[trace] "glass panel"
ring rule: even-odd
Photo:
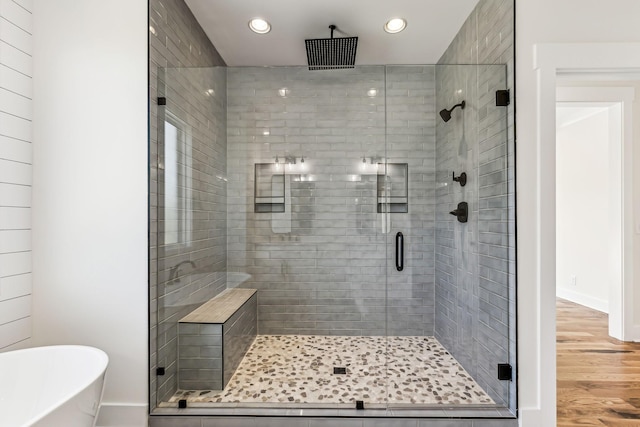
[[[384,336],[386,329],[386,247],[382,217],[377,208],[377,184],[385,153],[384,66],[370,66],[344,70],[310,71],[305,67],[200,69],[165,69],[158,88],[167,105],[158,109],[159,176],[157,357],[157,367],[165,367],[165,374],[157,384],[159,406],[174,406],[181,399],[227,406],[241,404],[271,406],[281,404],[321,407],[355,407],[357,399],[372,407],[386,405]],[[233,289],[257,289],[254,314],[245,314],[245,306],[223,322],[225,330],[192,319],[201,319],[210,305],[217,314],[227,309],[212,304]],[[231,337],[234,326],[248,316],[253,324],[250,348],[237,350],[245,340]],[[401,167],[391,182],[394,196],[397,182],[407,179]],[[235,362],[226,358],[235,351],[239,356]]]
[[[468,408],[506,406],[514,396],[513,382],[497,380],[497,364],[514,362],[514,344],[508,328],[513,310],[513,150],[507,143],[507,108],[495,106],[495,90],[506,88],[505,66],[422,65],[418,66],[364,66],[346,70],[310,71],[305,67],[243,67],[161,70],[157,93],[167,101],[157,109],[157,189],[151,198],[156,204],[157,222],[152,221],[152,267],[157,261],[157,273],[152,275],[152,332],[157,340],[151,363],[158,406],[177,406],[180,399],[216,407],[235,406],[353,408],[359,400],[368,408]],[[462,221],[462,202],[467,203],[467,222]],[[156,368],[164,368],[164,374],[156,376]]]
[[[210,380],[221,375],[221,367],[217,362],[200,358],[180,358],[180,341],[179,320],[226,288],[226,263],[226,175],[226,71],[223,67],[196,69],[160,69],[158,84],[158,96],[166,100],[166,105],[157,106],[157,139],[152,141],[151,153],[157,151],[157,157],[152,159],[152,165],[157,165],[157,187],[152,186],[152,202],[157,202],[157,221],[152,223],[152,241],[157,240],[157,245],[152,247],[152,261],[157,262],[157,272],[151,275],[152,307],[158,308],[151,320],[156,340],[156,350],[152,357],[152,374],[156,379],[156,399],[160,406],[171,399],[178,388],[197,388],[214,386]],[[188,349],[200,355],[221,350],[213,337],[209,346],[195,347]],[[155,368],[164,368],[164,375],[156,375]]]
[[[436,203],[435,199],[436,153],[435,114],[436,92],[436,67],[432,65],[420,66],[386,66],[386,95],[387,133],[386,177],[388,185],[388,212],[390,228],[387,237],[389,256],[387,263],[388,280],[388,329],[387,352],[389,356],[388,367],[388,403],[390,407],[425,407],[452,403],[450,390],[453,386],[441,381],[450,361],[443,358],[446,352],[434,339],[434,246]]]
[[[506,89],[506,66],[479,66],[439,65],[420,67],[387,66],[387,180],[393,180],[393,164],[408,162],[409,208],[406,213],[395,212],[389,203],[391,231],[388,238],[389,251],[398,247],[396,234],[401,232],[404,243],[404,264],[398,269],[396,258],[388,263],[389,342],[389,405],[395,407],[426,407],[445,404],[452,406],[508,406],[510,382],[497,379],[498,364],[514,363],[510,358],[509,312],[510,308],[510,242],[509,238],[512,190],[509,185],[507,134],[507,108],[496,106],[496,91]]]
[[[232,67],[228,69],[228,231],[228,274],[246,275],[247,280],[242,286],[258,290],[258,339],[245,358],[249,367],[252,356],[264,369],[250,372],[226,391],[233,394],[251,390],[242,403],[269,405],[290,404],[318,407],[355,407],[355,400],[367,400],[384,405],[384,382],[377,379],[384,373],[383,356],[378,354],[380,341],[371,337],[385,335],[385,274],[383,260],[386,256],[385,239],[377,227],[376,190],[378,160],[384,156],[384,68],[372,66],[344,70],[310,71],[305,67],[256,68]],[[282,209],[267,211],[254,208],[254,187],[261,198],[268,192],[274,203],[282,203]],[[271,182],[268,174],[253,174],[258,165],[270,165]],[[275,180],[276,176],[284,176],[284,183]],[[377,384],[368,385],[369,378],[374,378]]]

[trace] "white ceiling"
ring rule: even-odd
[[[210,39],[229,66],[292,65],[307,65],[304,39],[330,37],[329,24],[335,24],[348,36],[359,36],[356,64],[435,64],[439,59],[475,6],[478,0],[302,0],[185,0]],[[408,23],[407,28],[399,34],[387,34],[382,27],[391,17],[404,17]],[[255,17],[262,17],[271,23],[272,29],[268,34],[258,35],[249,30],[248,21]],[[336,32],[335,37],[346,36]]]

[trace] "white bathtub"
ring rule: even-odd
[[[94,426],[102,395],[108,356],[102,351],[93,347],[79,346],[47,346],[0,353],[0,427],[46,426],[57,427],[90,427]]]

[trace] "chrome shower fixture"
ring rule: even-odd
[[[451,118],[451,113],[455,108],[459,107],[464,110],[466,104],[464,100],[460,103],[455,105],[450,109],[449,110],[445,109],[441,110],[439,113],[444,122],[448,122]]]

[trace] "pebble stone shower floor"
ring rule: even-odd
[[[478,405],[493,405],[493,401],[464,369],[434,337],[409,336],[405,337],[354,337],[348,336],[258,335],[225,390],[180,390],[171,398],[170,404],[184,398],[190,403],[236,403],[257,404],[276,403],[299,404],[355,404],[355,400],[362,400],[365,404]],[[334,374],[334,367],[346,367],[346,374]]]

